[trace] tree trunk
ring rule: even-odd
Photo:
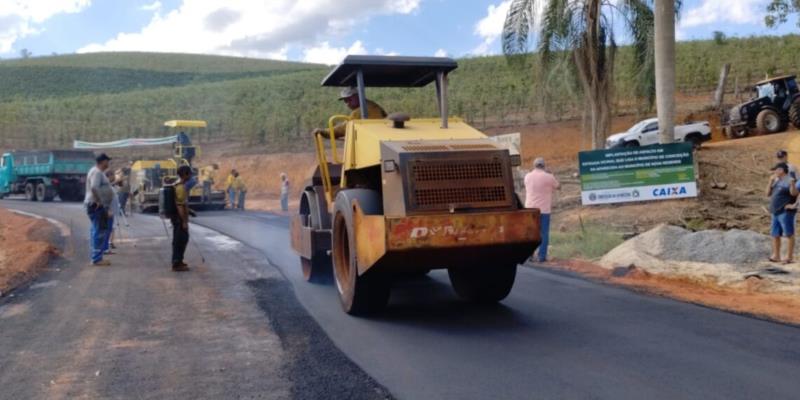
[[[730,69],[731,65],[729,63],[725,63],[721,69],[720,76],[717,88],[715,92],[712,107],[713,105],[713,109],[718,110],[721,108],[723,102],[726,83]]]
[[[659,135],[662,143],[670,143],[674,142],[675,90],[675,7],[674,0],[655,0],[655,64],[657,109],[659,124]]]
[[[611,46],[607,51],[605,46],[600,42],[602,39],[600,29],[602,1],[598,0],[589,0],[586,5],[586,19],[587,30],[584,35],[581,46],[574,50],[573,55],[584,91],[584,95],[589,105],[590,113],[592,145],[592,149],[600,149],[604,147],[606,138],[610,129],[611,115],[611,103],[613,83],[613,70],[615,49]]]

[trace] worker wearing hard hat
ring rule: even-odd
[[[360,100],[357,89],[353,87],[344,88],[340,93],[339,100],[343,101],[351,111],[350,119],[361,119]],[[368,99],[366,100],[367,110],[367,119],[382,119],[387,117],[386,111],[374,101]],[[343,138],[345,134],[345,123],[340,123],[334,127],[335,138]],[[329,137],[328,130],[318,128],[313,131],[314,136],[320,131],[325,137]]]
[[[199,179],[202,185],[202,202],[205,203],[209,201],[211,197],[212,188],[215,182],[216,174],[219,168],[218,164],[215,163],[208,166],[201,168],[199,172]]]

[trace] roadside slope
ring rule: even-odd
[[[56,234],[56,229],[45,221],[18,215],[0,207],[0,297],[35,277],[47,264],[51,258],[58,251],[51,243]]]

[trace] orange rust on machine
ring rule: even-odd
[[[418,250],[494,246],[498,244],[530,244],[531,248],[540,242],[539,211],[535,209],[528,209],[505,212],[448,214],[401,217],[386,217],[382,215],[364,215],[357,201],[354,207],[354,231],[359,273],[363,273],[389,253]],[[294,246],[301,253],[304,246]]]
[[[512,243],[539,242],[539,212],[535,210],[523,210],[521,211],[469,214],[454,214],[419,216],[396,218],[387,218],[386,225],[386,234],[389,250],[401,250],[434,247],[439,248],[489,245],[500,243]]]

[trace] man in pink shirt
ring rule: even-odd
[[[540,220],[540,228],[541,242],[538,252],[538,262],[545,262],[547,259],[547,250],[549,239],[550,217],[552,207],[553,193],[560,188],[560,184],[556,178],[550,173],[545,170],[545,163],[543,158],[539,157],[534,160],[534,169],[524,177],[524,183],[526,191],[525,208],[537,208],[541,211]]]

